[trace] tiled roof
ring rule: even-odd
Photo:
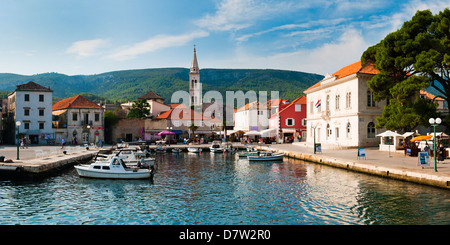
[[[183,105],[178,108],[181,109],[177,111],[179,112],[178,118],[176,115],[172,115],[175,109],[176,108],[173,108],[167,111],[161,113],[155,118],[158,119],[189,119],[188,116],[189,116],[187,110],[182,108],[187,108]],[[201,120],[203,119],[210,120],[215,118],[211,118],[203,116],[202,114],[197,112],[194,110],[190,109],[191,117],[192,120]]]
[[[305,96],[301,96],[299,97],[293,101],[281,110],[279,112],[275,113],[271,116],[271,118],[281,113],[286,110],[293,105],[300,104],[306,104],[307,102],[307,97]]]
[[[47,88],[36,83],[32,81],[29,82],[25,84],[20,85],[16,85],[17,89],[14,91],[22,91],[39,92],[52,92],[54,91],[49,88]]]
[[[439,97],[436,97],[436,96],[423,90],[420,90],[420,95],[424,95],[427,99],[431,100],[435,99],[436,100],[443,101],[445,100]]]
[[[153,100],[159,99],[164,100],[161,96],[155,93],[155,92],[151,90],[152,91],[150,91],[144,95],[139,97],[138,99],[140,100],[143,99],[150,100],[155,99]]]
[[[356,73],[371,74],[375,75],[380,72],[375,68],[373,63],[368,63],[363,67],[362,68],[361,61],[358,61],[350,65],[344,67],[332,74],[335,78],[335,80],[351,75]],[[304,91],[306,91],[317,87],[321,86],[321,81],[320,81]]]
[[[102,107],[80,95],[62,100],[56,103],[51,107],[53,111],[65,109],[103,109]]]
[[[345,67],[334,73],[333,74],[336,78],[336,80],[353,74],[358,73],[372,74],[375,75],[379,72],[378,70],[374,68],[374,64],[372,63],[367,63],[363,68],[361,65],[361,61],[358,61],[354,63]]]

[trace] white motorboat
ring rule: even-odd
[[[202,152],[202,148],[198,147],[188,147],[187,149],[189,152],[196,153]]]
[[[132,148],[124,148],[116,151],[114,151],[112,155],[104,156],[98,155],[94,160],[109,161],[115,156],[117,156],[123,159],[123,160],[127,166],[134,166],[138,165],[138,162],[142,162],[143,161],[148,164],[153,164],[155,160],[155,158],[150,157],[150,153],[145,150],[146,151],[141,151],[140,149]],[[103,159],[99,158],[103,157]]]
[[[248,160],[253,161],[274,161],[283,160],[284,154],[285,153],[274,153],[271,151],[266,151],[262,152],[258,152],[260,153],[254,156],[252,155],[247,156]]]
[[[115,156],[109,160],[111,161],[97,161],[91,164],[87,165],[81,165],[75,166],[78,174],[82,177],[92,178],[107,179],[141,179],[152,178],[154,171],[153,165],[148,166],[148,168],[139,168],[137,167],[131,168],[126,165],[122,158]]]
[[[222,146],[221,141],[213,141],[210,147],[209,148],[212,153],[223,153],[223,149],[224,150]]]

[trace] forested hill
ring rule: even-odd
[[[189,68],[156,68],[151,69],[117,71],[93,75],[80,75],[72,76],[56,73],[47,73],[28,76],[4,73],[0,74],[0,91],[6,91],[11,92],[15,90],[17,85],[32,81],[46,87],[50,87],[54,91],[53,97],[65,98],[84,93],[94,94],[112,101],[119,101],[134,100],[151,90],[161,95],[169,104],[173,92],[180,90],[188,91]],[[200,73],[203,86],[203,92],[214,90],[221,92],[225,98],[225,91],[268,91],[269,96],[271,91],[280,91],[280,97],[291,101],[303,94],[304,90],[321,80],[324,76],[320,75],[294,71],[257,69],[202,69]],[[0,92],[1,97],[7,94]]]

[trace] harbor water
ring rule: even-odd
[[[450,194],[448,190],[373,176],[287,158],[277,162],[250,162],[246,159],[230,154],[204,152],[200,153],[172,153],[156,154],[157,170],[153,180],[110,180],[88,179],[79,177],[74,168],[41,180],[0,180],[0,225],[51,225],[55,224],[80,225],[241,225],[439,225],[450,225]]]

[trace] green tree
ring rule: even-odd
[[[191,129],[192,135],[195,139],[195,132],[198,128],[194,123],[190,123],[192,124],[189,126],[190,131]]]
[[[386,99],[389,103],[384,109],[382,118],[378,118],[377,128],[384,127],[388,129],[402,129],[407,130],[419,125],[428,125],[428,118],[431,113],[420,113],[420,110],[426,108],[425,112],[431,109],[435,115],[436,105],[432,103],[427,103],[421,99],[415,99],[421,90],[431,86],[441,92],[445,100],[450,101],[449,70],[450,44],[449,28],[450,12],[448,8],[434,16],[429,10],[418,11],[410,21],[406,21],[400,29],[387,35],[381,42],[367,49],[363,54],[361,59],[363,64],[374,61],[376,67],[380,72],[369,81],[368,85],[374,93],[374,100]]]
[[[147,100],[144,99],[135,101],[134,102],[130,111],[127,116],[127,118],[140,118],[145,117],[150,114],[150,105],[145,101]]]

